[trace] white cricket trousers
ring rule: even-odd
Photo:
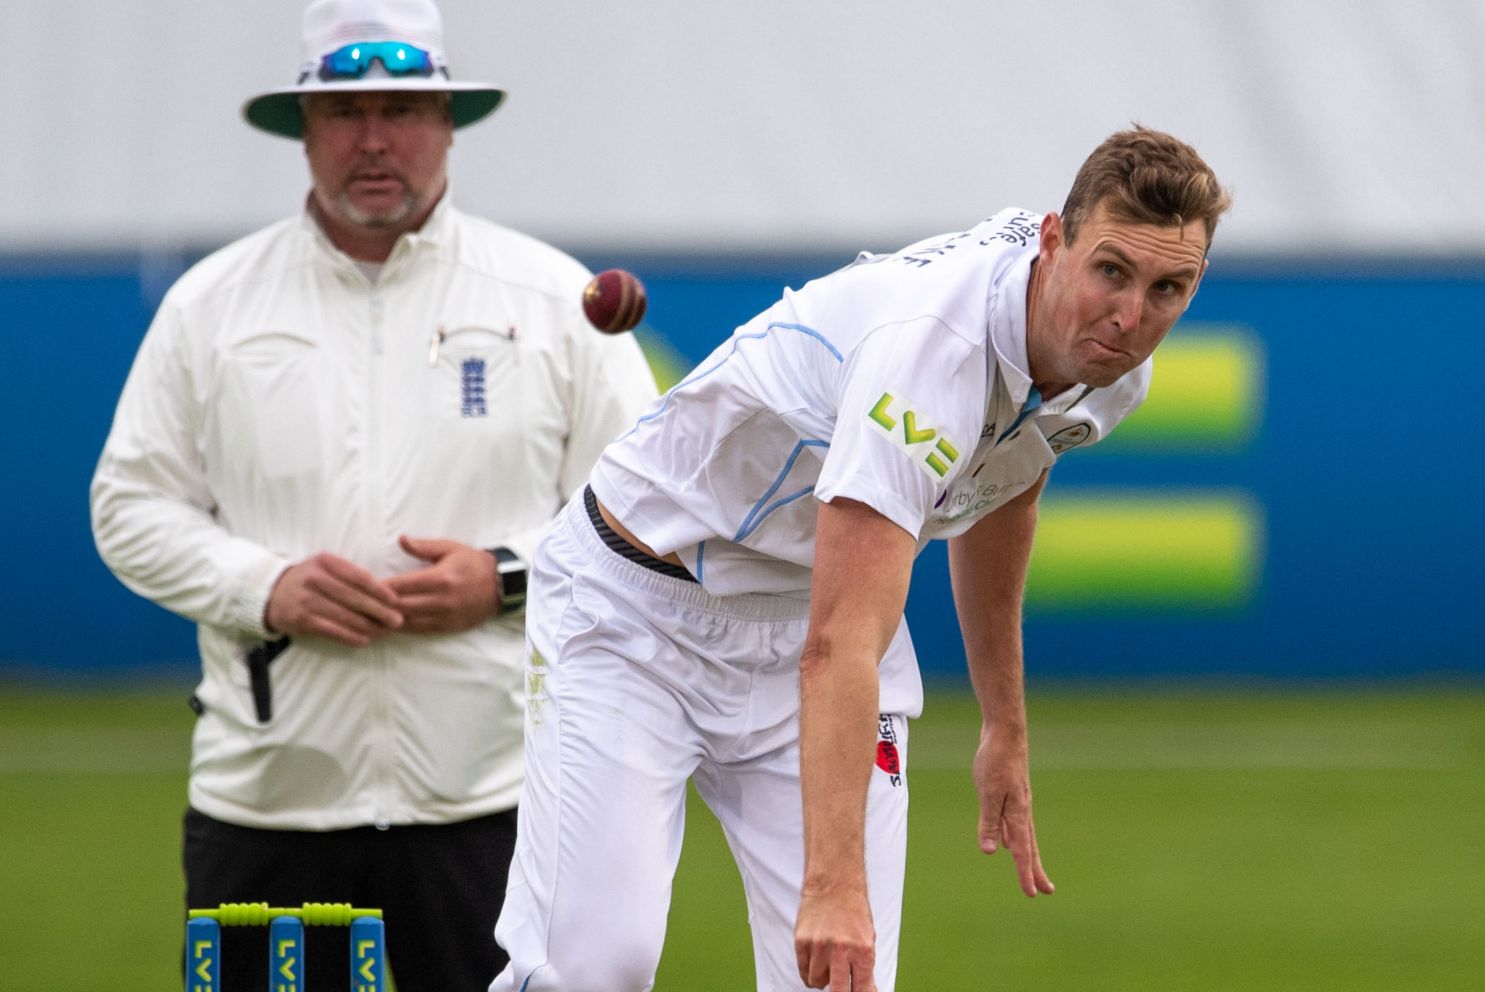
[[[807,603],[775,596],[712,597],[696,583],[669,577],[629,561],[602,544],[578,497],[566,507],[537,552],[528,604],[526,778],[507,893],[495,936],[512,958],[490,992],[639,992],[653,988],[682,840],[688,778],[720,821],[743,879],[759,991],[803,991],[793,943],[803,864],[798,738],[798,661],[807,625]],[[906,719],[888,714],[878,721],[879,748],[867,799],[866,850],[869,896],[877,938],[875,980],[881,992],[892,992],[895,981],[907,831]]]

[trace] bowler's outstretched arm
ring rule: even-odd
[[[1045,471],[1031,488],[977,522],[969,531],[949,541],[949,560],[956,607],[965,645],[970,678],[982,710],[982,727],[973,769],[980,804],[979,843],[984,852],[991,855],[1002,845],[1010,847],[1022,889],[1028,897],[1055,891],[1042,866],[1033,826],[1024,697],[1021,616],[1024,587],[1037,519],[1037,501],[1046,481]]]

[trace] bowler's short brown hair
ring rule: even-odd
[[[1203,222],[1209,249],[1220,216],[1231,206],[1231,197],[1220,185],[1215,174],[1193,148],[1170,135],[1136,124],[1132,129],[1113,133],[1082,164],[1068,195],[1061,214],[1067,243],[1073,243],[1079,228],[1102,203],[1113,216],[1126,221],[1180,227],[1196,219]]]

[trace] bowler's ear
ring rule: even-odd
[[[1040,229],[1039,260],[1049,262],[1065,243],[1065,230],[1061,219],[1057,213],[1049,212],[1043,216]]]

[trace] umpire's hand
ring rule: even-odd
[[[332,554],[321,552],[284,570],[274,587],[264,613],[265,626],[277,635],[321,637],[354,647],[365,646],[404,627],[404,616],[397,606],[398,597],[392,588],[355,564]]]
[[[416,633],[454,633],[470,629],[500,612],[500,582],[495,558],[489,552],[450,540],[402,537],[398,541],[405,552],[430,564],[426,567],[391,578],[385,583],[396,595],[396,606],[403,616],[403,631]]]

